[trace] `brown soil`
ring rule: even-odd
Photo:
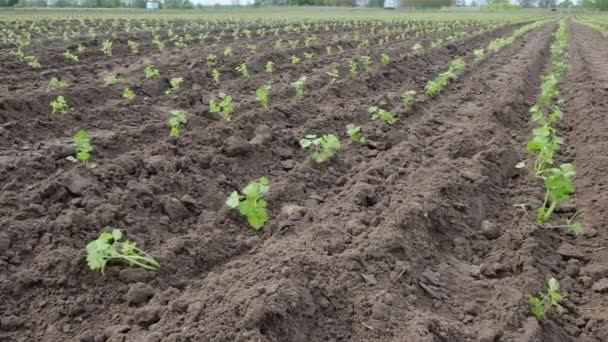
[[[578,165],[577,194],[570,207],[560,208],[564,217],[578,210],[592,230],[578,240],[534,226],[533,216],[513,206],[525,202],[533,209],[540,200],[542,190],[533,178],[517,172],[513,165],[526,158],[523,147],[529,136],[528,110],[536,100],[539,76],[549,64],[548,47],[556,24],[549,24],[481,63],[472,63],[471,54],[497,36],[506,36],[516,25],[414,56],[404,55],[413,42],[395,42],[389,50],[393,61],[353,81],[345,77],[330,87],[324,72],[340,66],[340,55],[269,76],[255,74],[246,82],[231,76],[221,87],[237,98],[236,115],[228,124],[209,114],[206,104],[217,90],[203,70],[185,63],[200,51],[187,49],[157,65],[169,75],[159,80],[141,82],[141,65],[108,64],[105,70],[89,70],[81,88],[67,90],[76,115],[59,118],[48,115],[49,96],[40,80],[31,97],[23,87],[14,97],[0,97],[0,341],[560,341],[607,341],[605,298],[592,289],[607,275],[604,225],[608,198],[602,193],[608,160],[599,157],[604,149],[602,135],[608,76],[607,42],[587,28],[572,24],[572,72],[562,85],[566,117],[562,127],[569,148],[562,157]],[[120,228],[163,263],[159,273],[113,266],[103,276],[89,270],[84,261],[83,246],[107,226]],[[397,108],[404,89],[420,89],[456,56],[464,56],[470,64],[465,73],[436,98],[424,98],[410,111],[397,110],[399,120],[392,128],[368,120],[367,106]],[[268,199],[272,219],[261,233],[247,229],[243,220],[223,205],[228,193],[263,175],[273,180]],[[366,147],[344,142],[337,158],[324,167],[314,167],[296,141],[307,133],[343,133],[346,123],[359,122],[371,142]],[[527,297],[541,290],[549,275],[557,276],[568,296],[565,315],[552,315],[540,324],[528,317]],[[76,167],[64,158],[74,152],[69,138],[81,127],[93,137],[95,168]],[[99,87],[100,75],[118,68],[137,87],[138,99],[130,105],[119,99],[122,89]],[[180,108],[192,116],[179,140],[168,139],[165,121],[170,110]],[[256,87],[265,82],[272,84],[271,110],[260,110],[253,100]],[[170,75],[185,75],[186,87],[177,95],[161,96]],[[309,74],[306,97],[296,100],[287,84],[303,74]],[[372,48],[359,50],[353,56],[374,52]],[[37,82],[25,73],[26,82]]]

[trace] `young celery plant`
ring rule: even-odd
[[[340,148],[341,146],[339,139],[335,135],[331,134],[327,134],[320,137],[314,134],[307,135],[299,141],[301,148],[305,149],[311,147],[313,148],[312,158],[317,164],[321,164],[331,159]]]
[[[270,180],[266,177],[261,177],[261,178],[249,184],[243,189],[241,194],[237,191],[233,191],[226,200],[226,205],[233,209],[238,209],[240,214],[246,217],[248,222],[251,227],[257,230],[261,230],[269,219],[267,207],[267,202],[262,197],[270,190]]]
[[[264,109],[268,109],[268,94],[271,87],[270,85],[264,85],[256,90],[256,98],[257,100]]]
[[[232,113],[234,112],[234,108],[232,102],[232,96],[223,93],[219,93],[220,102],[213,98],[210,102],[210,113],[214,113],[219,115],[227,121],[230,121],[232,117]]]
[[[542,176],[546,191],[543,203],[537,210],[537,222],[541,224],[546,222],[551,216],[559,204],[569,199],[571,194],[574,192],[574,186],[572,182],[573,178],[576,174],[574,165],[567,163],[559,165],[559,168],[552,168],[547,170],[545,175]]]
[[[350,137],[351,141],[356,142],[360,144],[364,144],[368,141],[367,140],[364,135],[363,137],[361,126],[351,123],[346,126],[347,135]]]
[[[531,305],[530,314],[539,321],[545,318],[546,314],[549,310],[554,309],[558,313],[562,313],[565,309],[559,304],[565,297],[563,294],[559,293],[560,287],[559,282],[553,277],[549,279],[546,292],[541,294],[536,297],[530,297],[528,301]]]
[[[304,95],[305,91],[305,87],[306,77],[303,76],[298,79],[298,80],[291,83],[291,85],[294,89],[297,97],[301,97]]]
[[[110,232],[102,232],[97,239],[92,241],[86,245],[86,258],[89,268],[94,271],[98,270],[103,274],[109,261],[114,260],[122,260],[127,262],[130,267],[138,266],[150,270],[156,270],[160,269],[160,264],[148,254],[137,247],[135,242],[129,241],[119,242],[123,237],[122,231],[118,229],[114,229]]]
[[[170,127],[170,131],[169,135],[173,138],[177,138],[181,135],[182,126],[186,124],[188,120],[187,112],[182,111],[171,111],[171,115],[167,121],[168,126]]]

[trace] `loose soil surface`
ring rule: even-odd
[[[68,67],[58,59],[57,68],[79,80],[79,87],[67,90],[76,112],[64,118],[49,116],[47,83],[26,72],[3,75],[12,93],[0,99],[0,341],[419,341],[607,341],[608,239],[605,229],[608,196],[604,193],[608,163],[604,133],[608,125],[608,41],[590,29],[570,21],[572,69],[561,85],[565,117],[560,127],[567,142],[560,158],[577,165],[576,196],[558,212],[556,221],[578,213],[590,229],[579,239],[535,226],[533,212],[544,196],[537,180],[514,167],[526,157],[524,147],[531,130],[528,112],[538,96],[539,77],[550,65],[549,45],[557,25],[553,22],[522,37],[511,46],[480,63],[473,62],[471,53],[522,25],[511,25],[414,56],[404,54],[418,39],[392,43],[387,49],[393,61],[351,81],[345,77],[329,87],[325,72],[341,67],[342,55],[363,56],[376,48],[348,51],[356,43],[343,41],[345,53],[276,72],[272,77],[256,73],[245,82],[230,74],[231,64],[220,71],[228,77],[220,89],[236,96],[236,115],[229,124],[209,114],[207,103],[216,93],[198,50],[184,49],[177,54],[168,52],[154,60],[164,77],[134,84],[138,97],[131,105],[120,99],[122,89],[101,87],[102,74],[116,69],[133,84],[141,77],[142,67],[125,57],[119,64],[100,61],[91,67]],[[83,247],[106,226],[118,227],[163,264],[158,273],[112,265],[103,276],[87,269]],[[369,120],[368,107],[398,108],[403,89],[420,89],[460,55],[469,63],[466,72],[435,98],[421,97],[412,110],[397,110],[399,120],[392,128]],[[228,194],[262,175],[273,181],[267,198],[272,218],[261,233],[248,229],[243,219],[223,204]],[[335,161],[318,168],[298,145],[298,139],[308,133],[342,133],[351,121],[361,124],[370,144],[363,146],[345,142]],[[528,317],[527,297],[541,291],[547,278],[555,275],[567,295],[565,315],[550,314],[542,323]],[[93,137],[95,168],[77,167],[65,158],[74,153],[70,137],[81,127]],[[192,116],[179,140],[169,140],[165,121],[170,110],[185,109]],[[262,71],[266,60],[286,61],[290,53],[266,52],[247,61],[253,71]],[[254,100],[255,89],[265,82],[272,86],[270,110],[261,110]],[[295,99],[288,84],[311,69],[316,72],[307,79],[307,96]],[[172,74],[185,76],[185,88],[176,95],[162,96]]]

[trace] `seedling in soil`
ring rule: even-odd
[[[422,54],[424,51],[424,49],[422,45],[417,43],[411,49],[413,54],[416,55]]]
[[[337,69],[335,69],[329,72],[327,72],[325,73],[329,76],[330,82],[329,80],[329,85],[331,85],[336,82],[339,77],[339,73]]]
[[[552,164],[554,159],[554,155],[559,148],[559,146],[563,143],[563,139],[555,134],[555,130],[552,126],[545,124],[533,130],[533,138],[528,142],[526,147],[528,152],[537,153],[536,159],[534,163],[534,170],[537,175],[541,175],[546,170],[546,166]]]
[[[583,223],[581,221],[577,220],[576,219],[577,214],[575,214],[567,220],[565,225],[561,225],[547,226],[546,228],[556,229],[557,228],[565,229],[567,232],[577,237],[582,235],[585,231],[585,227]]]
[[[180,89],[182,84],[183,84],[183,79],[182,77],[178,77],[176,78],[172,78],[170,81],[170,89],[168,89],[165,93],[165,94],[169,94],[176,91]]]
[[[41,65],[37,58],[36,58],[33,56],[28,56],[24,58],[27,62],[27,64],[30,68],[35,69],[37,69],[41,67]]]
[[[239,73],[240,73],[242,78],[247,79],[249,78],[249,75],[246,64],[244,63],[235,68],[235,70]]]
[[[50,105],[52,110],[52,114],[63,114],[61,115],[68,113],[69,109],[69,107],[64,97],[60,95],[55,100],[51,101]]]
[[[306,77],[303,76],[298,79],[298,80],[291,83],[291,85],[294,89],[297,97],[301,97],[304,95],[305,91],[305,85]]]
[[[122,97],[128,101],[130,102],[130,101],[134,100],[136,95],[132,89],[128,87],[124,89]]]
[[[217,56],[215,54],[211,53],[207,55],[206,60],[207,65],[210,67],[215,65],[217,61]]]
[[[63,89],[68,87],[69,85],[67,82],[59,80],[58,78],[54,77],[53,76],[49,82],[49,89],[52,90]]]
[[[77,62],[79,61],[79,57],[75,54],[72,53],[68,50],[63,54],[64,58],[70,61]]]
[[[132,55],[137,55],[139,52],[140,43],[139,42],[128,40],[130,41],[127,41],[128,46]]]
[[[357,63],[354,61],[349,61],[348,66],[349,67],[349,71],[351,78],[355,78],[358,76],[357,67]]]
[[[537,212],[537,222],[541,224],[546,222],[551,216],[558,205],[563,202],[569,199],[572,192],[574,192],[574,187],[572,180],[576,173],[573,164],[565,163],[558,168],[551,168],[546,171],[547,175],[543,176],[543,179],[546,191],[543,203]]]
[[[240,214],[246,217],[248,222],[251,227],[257,230],[262,229],[265,224],[269,219],[267,208],[267,202],[262,197],[269,191],[270,185],[270,180],[266,177],[261,177],[261,178],[249,184],[243,189],[241,194],[237,191],[232,192],[226,200],[226,205],[233,209],[238,209]]]
[[[233,51],[231,47],[226,47],[223,52],[224,57],[232,57],[233,53]]]
[[[160,76],[160,71],[152,65],[147,65],[145,69],[145,78],[147,79],[151,79]]]
[[[265,66],[265,71],[268,73],[273,73],[274,69],[274,63],[272,61],[268,61]]]
[[[217,69],[213,69],[211,72],[212,76],[213,79],[217,86],[220,82],[220,73]]]
[[[556,311],[560,315],[565,309],[559,304],[564,298],[563,294],[559,293],[560,287],[559,283],[556,278],[551,277],[548,282],[546,293],[541,293],[536,297],[530,297],[528,300],[531,305],[530,314],[538,320],[541,320],[545,318],[547,312],[552,309]]]
[[[294,55],[293,54],[290,58],[290,62],[293,66],[294,65],[298,64],[301,60],[300,58]]]
[[[541,90],[540,103],[545,106],[549,106],[554,98],[558,97],[559,93],[557,89],[558,79],[553,73],[542,77]]]
[[[351,123],[346,126],[347,133],[351,140],[351,141],[356,142],[361,144],[365,144],[367,140],[366,139],[363,135],[362,132],[361,126],[357,125]]]
[[[341,147],[339,139],[335,135],[331,134],[324,135],[321,137],[317,137],[317,135],[310,134],[299,140],[300,147],[304,149],[311,147],[313,148],[313,152],[311,156],[314,161],[318,164],[324,163],[326,161],[332,158],[335,154]]]
[[[97,239],[88,243],[86,249],[87,256],[86,258],[89,268],[94,271],[97,270],[104,274],[108,261],[116,259],[126,261],[130,267],[141,267],[150,270],[156,270],[160,269],[160,264],[147,253],[137,247],[136,243],[128,240],[120,242],[123,237],[122,231],[118,229],[114,229],[110,232],[102,232]]]
[[[161,38],[157,36],[153,36],[152,43],[157,47],[160,52],[164,51],[164,47],[165,47],[164,43],[159,39]]]
[[[414,102],[415,98],[416,92],[415,90],[406,90],[402,95],[402,104],[404,108],[406,110],[410,108]]]
[[[73,139],[74,143],[77,147],[76,160],[84,165],[88,164],[90,158],[90,154],[94,149],[90,142],[88,135],[85,130],[79,130],[75,135]]]
[[[450,63],[448,70],[438,75],[436,79],[429,81],[425,87],[426,95],[433,96],[439,93],[447,84],[451,79],[455,79],[459,73],[461,73],[464,69],[466,65],[462,59],[458,58]]]
[[[368,56],[362,56],[361,55],[360,60],[365,70],[366,71],[370,71],[372,67],[372,61],[370,57]]]
[[[84,45],[80,44],[77,47],[77,52],[81,54],[87,51],[87,49]]]
[[[326,54],[331,55],[332,53],[332,46],[328,45],[330,46],[326,46],[325,51],[326,49]]]
[[[257,53],[257,46],[254,44],[247,44],[246,47],[249,51],[251,55],[252,54],[253,55]]]
[[[111,86],[121,82],[121,78],[115,73],[110,73],[108,74],[106,74],[103,78],[105,87],[110,86]]]
[[[101,50],[106,56],[111,57],[112,55],[112,41],[108,40],[104,40],[103,44],[102,42],[102,46]]]
[[[373,106],[368,108],[368,112],[372,115],[372,119],[376,120],[377,119],[385,123],[391,125],[393,124],[398,120],[395,118],[395,114],[391,112],[375,106]]]
[[[186,112],[180,111],[172,111],[170,118],[166,121],[170,128],[170,137],[174,138],[178,138],[181,132],[182,126],[186,124],[188,120]]]
[[[480,61],[484,59],[485,59],[485,50],[483,49],[475,49],[473,52],[475,57],[475,61]]]
[[[268,93],[271,88],[269,85],[264,85],[256,90],[256,97],[257,101],[261,104],[263,108],[268,109]]]
[[[218,114],[227,121],[231,121],[232,113],[234,112],[234,108],[232,102],[232,96],[224,94],[225,93],[220,93],[219,96],[220,100],[219,102],[215,99],[210,100],[210,112]]]
[[[382,53],[381,56],[380,62],[382,65],[386,65],[390,63],[390,56],[387,54]]]
[[[314,53],[310,53],[306,52],[304,54],[305,59],[310,60],[312,60],[314,57]]]

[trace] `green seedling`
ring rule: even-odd
[[[543,77],[542,76],[540,103],[545,106],[550,106],[553,99],[558,97],[559,93],[557,89],[558,78],[552,73]]]
[[[248,51],[249,49],[250,54],[252,54],[252,55],[257,53],[257,45],[253,44],[247,44],[246,47]]]
[[[272,61],[268,61],[265,66],[265,71],[268,73],[273,73],[274,69],[274,63]]]
[[[184,125],[187,123],[188,119],[187,113],[183,111],[171,111],[171,115],[167,121],[167,123],[170,128],[170,137],[174,138],[178,138],[180,136],[182,127]]]
[[[233,49],[230,47],[226,47],[223,52],[224,57],[232,57],[233,53]]]
[[[407,90],[402,94],[401,101],[402,99],[402,104],[405,110],[409,109],[412,105],[414,103],[416,92],[415,90]]]
[[[226,205],[233,209],[238,209],[240,214],[246,217],[249,224],[254,229],[259,230],[263,228],[265,224],[269,219],[269,215],[267,209],[267,202],[262,197],[270,190],[270,180],[266,177],[261,177],[261,178],[248,184],[242,191],[242,195],[237,191],[233,191],[226,200]]]
[[[325,47],[325,50],[327,55],[331,55],[332,53],[332,47],[333,46],[329,45]]]
[[[293,54],[290,58],[290,62],[293,66],[294,65],[298,64],[301,60],[300,58],[294,55]]]
[[[314,53],[310,53],[306,52],[304,54],[305,59],[310,60],[312,60],[314,57]]]
[[[73,141],[77,148],[76,156],[76,160],[82,164],[87,165],[90,159],[90,155],[94,148],[91,143],[87,133],[83,130],[79,130],[74,136]]]
[[[114,229],[110,232],[102,232],[97,239],[88,243],[86,247],[86,258],[89,268],[94,271],[97,270],[104,274],[108,262],[115,259],[126,261],[131,268],[136,266],[155,271],[160,269],[160,264],[148,254],[136,246],[136,243],[128,240],[121,242],[119,241],[124,237],[120,229]]]
[[[33,69],[39,69],[41,66],[40,61],[39,63],[38,59],[33,56],[27,56],[26,55],[25,60],[27,63],[28,67],[32,68]]]
[[[363,136],[361,126],[357,125],[351,123],[346,126],[346,130],[349,137],[350,137],[351,141],[356,142],[361,144],[365,144],[368,140]]]
[[[547,165],[553,164],[555,154],[563,142],[562,138],[557,136],[554,128],[548,124],[544,124],[537,128],[533,129],[533,138],[527,143],[526,148],[528,152],[536,153],[537,155],[534,165],[534,170],[537,175],[541,175],[546,169]]]
[[[426,95],[433,96],[437,94],[447,85],[449,81],[456,78],[464,69],[466,65],[464,61],[460,58],[457,58],[450,63],[448,70],[438,75],[436,79],[429,81],[425,88]]]
[[[208,54],[206,58],[206,62],[209,67],[215,66],[215,65],[217,62],[217,57],[215,54],[211,53],[209,54]]]
[[[247,79],[249,78],[249,74],[248,72],[247,65],[244,63],[236,67],[235,70],[239,73],[240,73],[242,78]]]
[[[547,226],[546,228],[556,229],[557,228],[565,229],[567,233],[569,233],[577,237],[581,236],[585,231],[585,228],[584,223],[576,219],[577,213],[571,217],[566,220],[566,224],[562,225]]]
[[[377,119],[385,123],[391,125],[393,124],[398,120],[395,118],[395,114],[391,112],[375,106],[373,106],[368,108],[368,112],[372,115],[372,119],[376,120]]]
[[[107,73],[103,78],[105,87],[106,86],[111,86],[121,82],[122,81],[120,77],[115,73]]]
[[[329,78],[329,85],[331,85],[335,83],[339,77],[339,71],[336,69],[333,70],[329,72],[326,72]]]
[[[49,82],[49,89],[51,90],[55,90],[67,88],[69,85],[67,82],[59,80],[58,78],[54,77],[53,76]]]
[[[268,93],[271,88],[272,87],[268,85],[264,85],[256,90],[256,98],[257,100],[263,108],[268,109]]]
[[[52,114],[60,114],[62,115],[68,113],[69,109],[70,109],[64,97],[60,95],[55,99],[56,100],[51,101],[50,105],[52,110]]]
[[[84,45],[80,44],[77,47],[77,52],[81,54],[87,51],[87,49]]]
[[[305,93],[305,87],[306,77],[303,76],[298,79],[298,80],[291,83],[291,86],[294,88],[296,96],[298,97],[302,97]]]
[[[424,52],[424,48],[421,44],[417,43],[411,49],[413,54],[415,55],[419,55],[423,53]]]
[[[152,65],[147,65],[145,68],[145,78],[147,79],[151,79],[160,76],[160,71]]]
[[[135,41],[128,40],[127,43],[129,48],[132,55],[137,55],[139,52],[140,43]]]
[[[79,61],[79,59],[78,55],[72,53],[68,50],[63,54],[64,58],[70,61],[77,62]]]
[[[210,102],[210,112],[213,113],[218,114],[227,121],[230,121],[232,117],[232,113],[234,112],[234,108],[232,102],[232,96],[224,94],[225,93],[220,93],[219,96],[220,102],[213,98]]]
[[[220,82],[220,76],[221,76],[220,72],[216,69],[214,68],[211,72],[213,80],[217,86]]]
[[[381,56],[380,63],[383,65],[388,65],[390,62],[390,56],[387,54],[382,53]]]
[[[349,61],[348,63],[349,73],[351,77],[352,78],[356,78],[358,75],[357,67],[357,63],[354,61]]]
[[[371,57],[367,56],[362,56],[361,55],[360,60],[365,70],[369,72],[371,70],[372,66],[372,62]]]
[[[130,102],[131,101],[135,99],[136,95],[133,90],[129,87],[128,87],[124,89],[122,96],[125,99]]]
[[[331,159],[340,148],[341,146],[339,139],[335,135],[331,134],[324,135],[320,137],[316,137],[318,135],[310,134],[299,140],[300,148],[306,149],[311,147],[313,148],[313,152],[311,156],[314,161],[318,164],[323,163]]]
[[[548,169],[543,177],[543,179],[546,191],[543,203],[537,211],[537,222],[541,224],[546,222],[551,216],[558,205],[563,202],[569,199],[571,194],[574,192],[574,186],[572,182],[573,178],[576,174],[574,165],[568,163],[564,163],[557,168]]]
[[[102,46],[101,50],[106,56],[111,57],[112,55],[112,41],[108,40],[104,40],[103,44],[102,42]]]
[[[169,94],[173,92],[178,91],[181,87],[183,83],[183,79],[182,77],[179,77],[175,78],[171,78],[170,83],[170,89],[168,89],[165,93],[165,94]]]
[[[482,47],[482,49],[475,49],[473,52],[475,57],[475,61],[480,61],[484,59],[485,59],[486,55],[485,56],[485,51]]]
[[[538,320],[541,320],[545,318],[546,314],[549,310],[554,309],[560,315],[565,309],[559,304],[565,297],[563,294],[559,293],[560,287],[559,283],[556,279],[552,277],[548,281],[546,293],[541,293],[536,297],[530,297],[528,300],[531,306],[530,313],[532,316]]]
[[[164,51],[165,46],[163,42],[159,39],[161,38],[157,36],[153,36],[152,42],[157,48],[160,52]]]

